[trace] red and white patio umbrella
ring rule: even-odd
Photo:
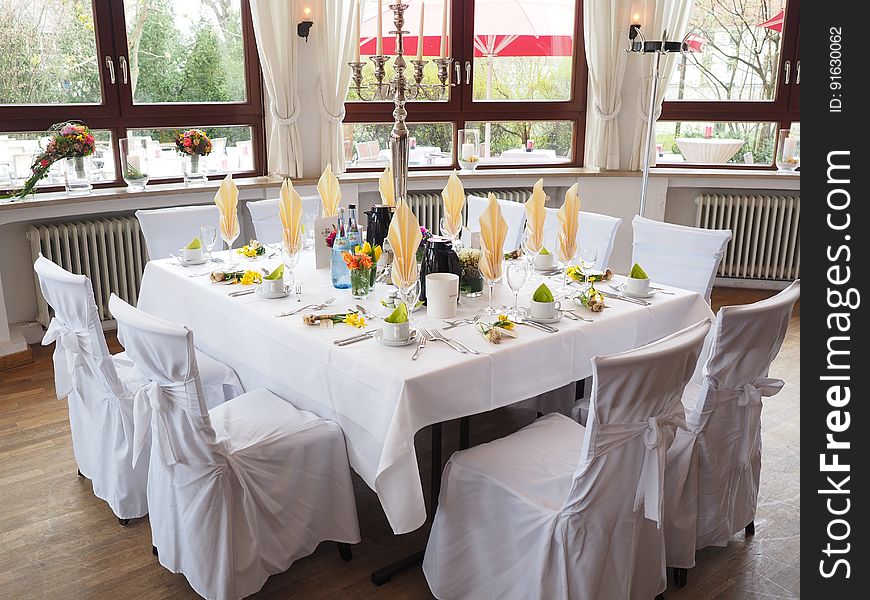
[[[782,33],[783,27],[785,14],[784,10],[780,10],[778,14],[763,22],[756,26],[766,28],[778,32]]]

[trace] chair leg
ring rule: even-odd
[[[128,526],[130,519],[126,519],[118,518],[118,521],[121,526],[124,527]]]
[[[753,519],[745,528],[745,536],[754,536],[755,532],[755,526],[754,521]]]
[[[677,588],[684,588],[687,584],[687,578],[688,570],[684,568],[674,568],[674,582]]]
[[[159,556],[158,551],[158,550],[155,545],[154,547],[152,544],[152,553],[155,557]]]
[[[337,544],[340,556],[343,561],[347,562],[352,559],[352,549],[350,544],[338,542]]]

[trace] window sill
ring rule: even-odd
[[[216,179],[196,188],[188,188],[182,183],[174,183],[149,185],[145,191],[128,193],[124,187],[94,189],[90,195],[69,197],[65,192],[51,192],[39,193],[24,200],[0,200],[0,211],[45,206],[109,201],[130,198],[162,197],[217,190],[222,180]],[[560,168],[551,167],[538,169],[518,168],[490,169],[470,172],[458,172],[464,181],[483,181],[498,179],[576,178],[639,178],[642,173],[635,171],[612,171],[581,167]],[[688,179],[732,179],[762,178],[768,181],[799,182],[801,173],[786,174],[771,170],[687,168],[669,168],[657,167],[651,170],[650,176],[655,178]],[[258,176],[234,179],[242,194],[247,190],[278,189],[282,181],[279,177]],[[377,184],[380,172],[353,172],[339,176],[340,182],[347,184]],[[409,182],[439,181],[439,185],[454,171],[446,169],[437,171],[412,171],[409,175]],[[303,178],[292,181],[298,186],[312,186],[317,184],[317,178]]]

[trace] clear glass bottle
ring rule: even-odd
[[[347,236],[348,240],[348,245],[351,249],[351,251],[358,246],[362,244],[359,228],[356,215],[356,204],[350,204],[348,208]]]
[[[346,289],[351,287],[350,272],[343,258],[343,252],[351,250],[348,241],[348,233],[345,226],[344,209],[340,209],[337,227],[337,231],[333,246],[331,261],[331,276],[333,286],[338,289]]]

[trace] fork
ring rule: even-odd
[[[476,319],[459,319],[451,321],[445,319],[445,322],[449,324],[442,329],[446,330],[461,326],[468,324],[474,324],[476,321]]]
[[[472,348],[457,340],[451,338],[447,338],[440,330],[436,329],[432,329],[431,332],[436,338],[441,340],[449,344],[452,343],[461,348],[465,349],[466,352],[478,355],[482,353]]]
[[[421,329],[423,335],[431,340],[436,341],[441,341],[445,343],[453,349],[458,352],[464,354],[469,353],[464,349],[458,345],[444,337],[440,337],[433,333],[436,329],[431,331],[426,329]]]
[[[336,300],[332,297],[319,304],[309,304],[295,310],[283,313],[276,314],[277,317],[282,317],[295,315],[304,310],[314,310],[312,311],[320,310],[331,304]]]
[[[425,347],[427,343],[429,338],[426,334],[426,330],[420,328],[420,340],[414,353],[411,358],[412,361],[416,361],[419,356],[421,350]]]
[[[302,285],[299,281],[295,285],[295,290],[296,298],[298,303],[301,303],[302,297]]]
[[[576,311],[568,309],[562,309],[563,314],[567,316],[575,318],[577,320],[588,322],[594,322],[594,320],[583,316],[577,313]]]

